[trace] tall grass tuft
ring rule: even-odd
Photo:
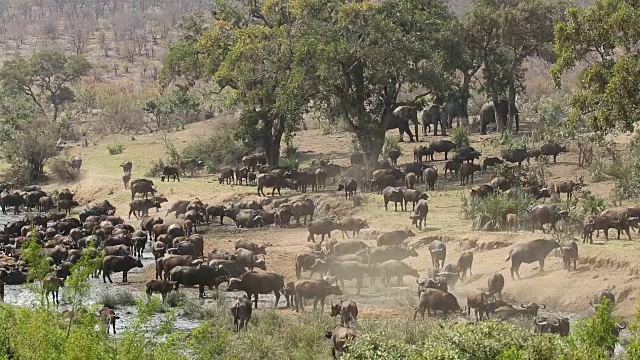
[[[471,219],[474,230],[491,231],[495,231],[504,228],[504,220],[507,214],[516,214],[521,220],[526,220],[528,216],[528,209],[535,204],[535,200],[527,195],[522,188],[515,188],[513,196],[505,196],[496,194],[492,194],[484,198],[467,198],[464,194],[461,198],[462,205],[461,210],[462,216],[467,219]]]
[[[136,300],[134,296],[130,291],[122,290],[117,290],[112,292],[106,291],[100,294],[98,298],[98,303],[102,305],[113,309],[120,306],[131,306],[136,305]]]

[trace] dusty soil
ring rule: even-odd
[[[447,262],[456,262],[465,245],[475,240],[479,248],[492,250],[476,250],[471,278],[459,285],[454,292],[463,305],[467,290],[485,288],[487,276],[495,272],[501,272],[506,278],[505,292],[510,300],[525,303],[533,301],[546,304],[550,310],[583,314],[591,314],[589,300],[595,292],[606,288],[613,289],[619,303],[616,313],[627,319],[634,314],[640,287],[639,235],[633,234],[633,241],[614,240],[605,245],[599,238],[594,245],[580,245],[580,258],[577,272],[568,272],[562,269],[561,259],[552,253],[547,260],[544,273],[539,273],[537,264],[523,265],[520,272],[522,280],[512,280],[509,275],[510,262],[504,262],[513,245],[538,238],[553,238],[540,232],[472,232],[470,220],[462,219],[460,213],[461,195],[468,194],[470,186],[460,187],[458,181],[440,176],[435,191],[430,192],[430,208],[426,229],[417,232],[416,239],[430,237],[443,239],[447,244]],[[118,207],[118,214],[126,217],[131,194],[122,186],[120,162],[132,160],[134,177],[143,177],[152,159],[164,158],[164,148],[158,134],[138,136],[133,141],[130,136],[114,136],[106,138],[86,149],[71,145],[69,153],[83,157],[82,179],[77,183],[48,185],[46,191],[68,187],[77,193],[82,205],[108,198]],[[295,279],[294,260],[296,254],[306,250],[307,231],[305,227],[240,230],[230,224],[222,226],[217,224],[198,229],[205,233],[206,253],[214,248],[232,249],[236,239],[249,239],[256,242],[269,244],[266,257],[268,269],[285,273],[287,282]],[[381,195],[365,194],[364,206],[354,207],[332,183],[325,191],[309,194],[323,207],[329,203],[329,213],[341,216],[353,214],[367,218],[373,230],[392,230],[410,226],[409,212],[384,211]],[[203,175],[193,178],[185,178],[180,182],[155,182],[158,188],[171,202],[197,197],[210,204],[223,203],[236,198],[257,198],[255,186],[219,185],[214,175]],[[416,303],[415,280],[405,276],[404,284],[390,288],[366,285],[360,296],[355,296],[353,285],[347,285],[346,296],[353,298],[366,313],[380,313],[407,316],[406,307]],[[347,133],[323,135],[309,123],[308,130],[299,132],[295,140],[302,161],[323,157],[347,165],[351,139]],[[550,166],[549,181],[570,180],[583,174],[589,190],[598,195],[607,197],[612,184],[608,182],[589,184],[589,170],[577,167],[577,153],[572,152],[558,156],[558,163]],[[169,134],[176,145],[183,146],[194,138],[210,133],[227,121],[228,117],[191,125],[185,131]],[[498,150],[490,144],[491,135],[473,135],[472,145],[483,152],[483,156],[497,155]],[[424,276],[431,263],[427,247],[418,249],[420,256],[406,260]],[[132,272],[129,277],[132,286],[139,287],[147,280],[154,277],[154,268],[148,267],[142,272]],[[401,143],[403,154],[398,164],[414,161],[411,150],[414,144]],[[124,154],[109,156],[106,147],[115,141],[125,144]],[[441,175],[444,163],[439,155],[435,164]],[[305,195],[287,190],[282,196],[300,197]],[[488,181],[493,175],[487,174],[476,180],[476,184]],[[172,213],[167,221],[177,221]],[[139,221],[131,219],[131,223],[138,227]],[[333,234],[341,241],[339,231]],[[424,190],[425,184],[420,184],[419,189]]]

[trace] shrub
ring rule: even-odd
[[[588,190],[582,190],[581,195],[579,199],[579,203],[581,208],[581,213],[584,215],[590,215],[599,214],[606,209],[608,205],[604,199],[594,195]]]
[[[461,199],[462,203],[462,216],[467,219],[472,219],[473,228],[477,230],[489,231],[498,230],[503,228],[503,222],[507,214],[516,214],[521,220],[526,218],[528,214],[528,208],[535,203],[534,199],[530,197],[524,192],[522,188],[515,188],[515,195],[511,197],[493,194],[481,199],[475,198],[468,198],[463,195]]]
[[[280,166],[288,167],[296,169],[300,168],[299,167],[299,163],[298,159],[289,157],[290,158],[284,158],[280,159]]]
[[[49,169],[56,179],[62,182],[72,182],[78,180],[80,176],[80,171],[72,168],[69,159],[58,158],[53,160],[49,166]]]
[[[124,146],[121,144],[115,143],[112,145],[107,146],[108,151],[110,155],[115,155],[122,154],[124,150]]]
[[[232,130],[225,129],[205,138],[201,138],[194,141],[188,145],[182,150],[181,157],[184,159],[202,159],[205,163],[206,168],[209,173],[217,173],[221,167],[227,165],[232,165],[238,163],[241,159],[249,150],[245,145],[239,142],[234,139]]]
[[[117,290],[113,292],[106,291],[102,293],[98,296],[98,303],[106,307],[115,308],[119,306],[131,306],[136,305],[136,300],[132,293],[128,291],[124,290]]]
[[[157,160],[152,160],[150,169],[145,173],[145,176],[150,177],[159,177],[162,175],[165,165],[164,160],[161,159]]]
[[[384,144],[382,152],[382,155],[385,160],[390,150],[395,149],[400,150],[399,144],[399,140],[397,136],[387,136],[389,135],[385,136]]]
[[[455,143],[457,148],[467,147],[470,144],[468,130],[465,128],[459,127],[457,128],[452,128],[450,131],[450,136],[451,140]]]

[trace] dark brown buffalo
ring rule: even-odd
[[[264,187],[270,187],[273,189],[271,195],[274,196],[276,191],[278,192],[278,195],[281,195],[281,188],[286,186],[286,181],[284,177],[278,174],[259,174],[257,177],[257,191],[259,196],[266,196],[264,192]]]
[[[316,310],[319,301],[321,305],[321,312],[323,312],[325,300],[328,295],[342,295],[342,292],[338,286],[330,284],[328,281],[322,280],[297,280],[294,285],[295,291],[295,295],[296,313],[303,309],[303,299],[314,299],[314,310]]]
[[[245,240],[241,239],[236,241],[235,246],[235,250],[242,248],[253,252],[254,254],[259,255],[261,254],[266,255],[266,248],[264,244],[262,245],[258,245],[255,243],[248,240]]]
[[[499,299],[503,298],[502,297],[502,291],[504,287],[504,278],[502,274],[498,273],[493,273],[495,274],[490,275],[487,281],[489,295],[495,297],[497,293]]]
[[[358,184],[356,180],[352,178],[349,178],[344,181],[344,184],[339,184],[337,190],[340,191],[344,190],[345,194],[345,198],[350,198],[355,194],[357,190]]]
[[[358,236],[360,231],[364,229],[369,227],[367,220],[357,217],[353,217],[349,216],[344,218],[339,221],[340,230],[342,231],[343,239],[345,238],[345,233],[348,239],[348,231],[352,231],[352,236],[354,237]]]
[[[463,280],[465,279],[467,270],[469,271],[469,275],[471,278],[472,274],[471,269],[472,268],[473,260],[473,252],[468,251],[464,251],[459,257],[457,265],[460,272],[460,279]]]
[[[519,167],[521,165],[523,161],[528,159],[528,154],[526,150],[520,149],[514,149],[512,150],[506,151],[501,154],[501,158],[510,163],[517,163]]]
[[[602,290],[595,294],[592,300],[590,300],[590,305],[597,308],[599,306],[604,303],[604,299],[606,299],[609,304],[610,307],[613,307],[616,303],[614,294],[611,291],[607,290]]]
[[[344,300],[340,299],[340,302],[335,304],[332,302],[330,303],[331,307],[331,312],[330,316],[333,317],[340,315],[341,321],[341,325],[347,326],[357,321],[358,313],[358,308],[356,302],[351,300]]]
[[[417,257],[418,255],[417,251],[412,248],[396,247],[383,246],[367,249],[367,256],[369,265],[380,263],[389,260],[402,260],[408,257]]]
[[[410,217],[412,224],[416,226],[420,230],[422,230],[423,225],[426,225],[426,218],[428,214],[429,209],[427,200],[420,199],[415,207],[414,212]]]
[[[432,141],[429,146],[429,148],[431,151],[431,161],[435,161],[433,157],[434,153],[444,153],[445,155],[445,160],[449,159],[448,158],[448,153],[456,147],[455,143],[452,142],[448,140],[435,140],[437,141]]]
[[[146,294],[148,299],[150,299],[153,293],[160,293],[162,298],[162,302],[164,303],[166,299],[167,294],[171,292],[176,285],[176,281],[158,280],[148,280],[145,284]]]
[[[310,270],[311,272],[310,277],[312,277],[315,271],[312,268],[316,261],[316,260],[324,258],[324,255],[313,254],[309,253],[298,253],[296,256],[295,270],[296,272],[296,278],[300,280],[302,271]]]
[[[344,280],[356,280],[357,295],[361,294],[360,293],[366,269],[365,265],[358,261],[334,261],[329,263],[328,264],[327,275],[330,276],[335,277],[336,281],[339,281],[342,289],[345,289]],[[317,262],[321,262],[323,260],[317,260]]]
[[[193,258],[193,256],[189,255],[176,255],[168,254],[161,258],[156,261],[157,271],[156,278],[163,278],[162,274],[164,271],[164,280],[172,280],[170,277],[170,273],[173,268],[177,266],[186,266],[190,265]]]
[[[483,173],[486,173],[487,168],[489,167],[493,167],[500,164],[502,164],[505,162],[501,159],[496,157],[488,157],[484,159],[483,162],[482,169],[483,167]]]
[[[447,250],[446,245],[442,242],[438,240],[435,240],[429,244],[429,251],[431,255],[432,262],[432,266],[437,269],[441,268],[445,264]]]
[[[546,333],[557,334],[563,337],[568,336],[570,331],[570,323],[568,318],[562,317],[551,316],[549,317],[536,317],[534,320],[534,333]]]
[[[128,251],[128,247],[126,245],[120,244],[122,245],[105,246],[103,250],[106,256],[125,256],[129,255]]]
[[[250,320],[252,315],[252,307],[250,299],[246,295],[239,298],[231,309],[232,314],[234,319],[234,329],[236,332],[246,327]]]
[[[397,246],[401,245],[407,238],[415,236],[415,232],[414,234],[413,231],[406,229],[402,230],[396,230],[384,232],[377,236],[376,243],[377,246]]]
[[[469,163],[465,163],[460,166],[460,172],[459,170],[460,178],[460,185],[462,186],[469,183],[469,179],[470,179],[472,184],[474,180],[474,173],[477,172],[481,171],[481,166],[477,164]]]
[[[527,305],[521,304],[520,308],[505,306],[500,307],[495,310],[495,317],[500,320],[507,320],[512,318],[525,317],[529,317],[534,318],[537,316],[539,309],[544,309],[547,307],[543,304],[538,304],[533,302]]]
[[[568,151],[566,146],[560,145],[556,143],[548,143],[540,146],[539,150],[541,155],[546,156],[553,156],[553,162],[556,163],[556,159],[559,153],[566,152]]]
[[[107,256],[103,259],[102,264],[103,277],[103,281],[105,284],[108,277],[110,283],[114,282],[110,279],[110,274],[114,272],[123,272],[123,282],[127,282],[127,275],[130,270],[137,267],[142,269],[143,265],[141,260],[128,255],[126,256]]]
[[[342,255],[353,254],[361,250],[369,248],[363,241],[353,241],[349,241],[341,242],[336,243],[330,247],[329,253],[333,255]]]
[[[418,271],[412,268],[408,265],[401,261],[395,260],[388,260],[381,263],[376,266],[376,269],[379,273],[381,277],[381,281],[383,285],[390,286],[390,279],[393,277],[397,277],[397,285],[403,285],[403,276],[412,276],[417,279],[419,276]]]
[[[434,274],[434,277],[430,277],[425,279],[426,280],[419,281],[416,278],[416,283],[418,286],[418,298],[420,295],[425,289],[429,288],[438,289],[445,292],[448,292],[448,287],[446,282],[438,276]]]
[[[227,276],[228,274],[223,270],[216,266],[211,266],[203,264],[196,266],[177,266],[171,270],[170,275],[171,280],[175,283],[175,291],[179,290],[179,285],[190,286],[198,285],[199,291],[199,297],[202,298],[206,297],[205,291],[205,287],[209,287],[210,290],[214,287],[218,287],[219,283],[217,282],[218,278]]]
[[[246,268],[236,260],[218,259],[213,259],[208,262],[209,266],[216,266],[228,273],[229,277],[233,277],[238,278],[242,276],[243,274],[247,272]]]
[[[537,239],[516,246],[510,251],[506,261],[512,260],[512,265],[510,270],[512,279],[514,279],[514,272],[520,280],[519,268],[522,263],[530,264],[538,260],[540,268],[540,272],[544,272],[544,263],[545,259],[550,252],[560,246],[558,242],[551,240]]]
[[[460,307],[455,296],[453,294],[436,289],[428,288],[421,293],[419,302],[414,311],[413,320],[417,318],[418,313],[420,313],[423,320],[425,311],[427,312],[427,316],[431,316],[431,310],[436,315],[436,311],[440,311],[445,315],[451,312],[460,310]]]
[[[244,274],[239,278],[231,278],[226,291],[245,291],[251,302],[252,294],[255,298],[254,305],[256,309],[258,305],[258,294],[267,294],[273,292],[275,296],[275,300],[274,307],[277,307],[280,297],[280,293],[284,286],[284,277],[281,273],[267,272],[258,272],[252,271]]]
[[[337,325],[331,330],[327,330],[325,333],[325,337],[331,340],[332,350],[332,355],[334,359],[338,359],[341,354],[347,350],[346,342],[355,340],[357,335],[355,331],[348,327],[341,325]]]
[[[529,211],[532,222],[532,231],[533,233],[538,226],[545,234],[546,232],[543,226],[545,224],[551,224],[551,230],[557,231],[555,226],[556,222],[562,220],[566,220],[568,217],[568,211],[560,209],[557,205],[534,205]]]
[[[467,295],[467,316],[470,316],[471,309],[474,309],[475,316],[477,321],[481,321],[484,317],[489,318],[488,305],[490,301],[490,297],[488,293],[480,290],[471,290]]]
[[[576,264],[578,256],[578,246],[576,242],[572,240],[567,241],[563,241],[560,245],[563,261],[564,267],[567,271],[571,271],[571,264],[573,261],[573,269],[577,271]]]
[[[256,267],[266,271],[266,264],[264,259],[258,259],[254,252],[243,248],[238,248],[235,253],[235,257],[238,262],[245,267],[251,271]]]
[[[133,201],[137,193],[141,193],[145,199],[147,198],[149,193],[153,196],[157,191],[153,186],[151,182],[147,181],[142,181],[138,182],[132,181],[130,185],[131,195],[131,200]]]
[[[171,177],[174,181],[176,181],[180,182],[180,171],[178,167],[172,166],[166,166],[163,168],[163,172],[161,177],[161,181],[165,181],[166,178],[167,183]]]
[[[115,314],[114,310],[106,306],[99,310],[98,315],[103,324],[106,326],[106,331],[108,335],[110,326],[113,328],[113,333],[116,334],[116,320],[121,318]]]
[[[426,200],[428,199],[428,195],[418,190],[409,189],[405,189],[404,191],[403,189],[404,210],[409,211],[407,204],[410,202],[412,203],[412,211],[416,210],[415,209],[416,204],[421,200]]]
[[[311,221],[307,227],[309,234],[307,241],[311,241],[315,243],[315,235],[321,235],[321,239],[320,243],[321,245],[324,240],[325,235],[331,238],[331,231],[340,229],[340,225],[334,220],[329,218],[324,218]]]
[[[385,210],[388,210],[388,204],[391,200],[395,205],[395,211],[398,211],[397,206],[399,202],[402,210],[400,211],[404,211],[404,196],[402,188],[398,187],[387,186],[382,192],[385,208]]]

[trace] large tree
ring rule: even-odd
[[[393,111],[400,105],[399,96],[402,91],[423,88],[426,94],[441,94],[451,89],[455,67],[451,61],[447,50],[455,32],[453,17],[443,1],[391,0],[385,2],[328,0],[296,0],[293,12],[297,19],[302,39],[298,53],[307,60],[302,69],[310,81],[318,85],[320,93],[315,98],[317,103],[330,104],[337,101],[340,115],[344,120],[349,130],[353,132],[368,161],[376,161],[383,147],[386,128],[394,119]]]
[[[221,1],[216,2],[215,18],[208,29],[197,26],[190,20],[192,31],[187,31],[183,40],[171,49],[168,60],[164,63],[165,72],[164,79],[181,78],[191,85],[202,77],[214,80],[220,91],[229,87],[235,90],[235,100],[241,111],[236,133],[238,138],[253,147],[261,147],[266,151],[268,164],[277,165],[279,161],[281,140],[284,134],[295,130],[302,119],[313,85],[305,81],[298,68],[306,59],[298,57],[298,38],[294,29],[295,20],[289,10],[290,6],[288,0],[268,1],[263,4],[252,2],[248,5]]]
[[[504,99],[508,99],[509,107],[509,128],[513,123],[515,112],[515,102],[516,92],[524,90],[524,62],[527,58],[537,56],[549,61],[554,60],[552,48],[554,35],[553,30],[554,26],[563,16],[567,4],[565,0],[474,0],[473,5],[465,15],[464,20],[467,43],[482,59],[484,83],[484,90],[494,102]],[[502,123],[497,121],[498,130],[502,130]]]
[[[66,56],[58,51],[41,51],[34,54],[29,58],[19,58],[6,62],[0,70],[0,82],[4,88],[26,95],[35,103],[44,115],[56,122],[61,109],[65,103],[74,99],[74,93],[70,86],[83,76],[87,75],[92,66],[84,56]]]
[[[566,20],[556,25],[556,37],[555,52],[557,56],[557,62],[551,69],[558,86],[563,73],[579,64],[587,65],[579,74],[578,88],[571,100],[571,119],[575,121],[586,120],[596,131],[605,133],[616,127],[626,131],[631,131],[635,123],[640,117],[640,93],[637,88],[640,83],[640,55],[637,44],[640,40],[640,13],[635,2],[627,0],[597,0],[593,5],[583,8],[572,8],[568,10]]]

